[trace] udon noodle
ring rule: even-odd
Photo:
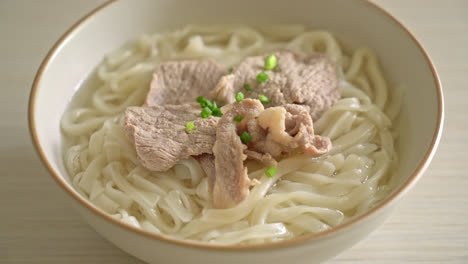
[[[66,139],[64,162],[76,190],[99,208],[126,223],[136,227],[177,238],[217,244],[247,244],[277,241],[330,229],[372,208],[389,194],[396,182],[391,169],[398,162],[393,143],[397,134],[392,123],[398,114],[399,102],[396,97],[390,100],[387,85],[374,52],[366,48],[360,48],[348,54],[344,52],[335,38],[327,31],[307,31],[301,26],[277,26],[270,28],[254,28],[246,26],[189,26],[178,30],[143,36],[108,55],[96,69],[98,80],[82,103],[77,103],[64,114],[61,125]],[[314,123],[315,133],[331,138],[333,146],[331,152],[319,159],[297,154],[280,161],[277,167],[278,171],[271,179],[264,175],[265,167],[249,165],[249,177],[258,179],[260,183],[252,188],[248,198],[231,209],[213,209],[207,179],[197,161],[192,158],[181,161],[167,172],[151,172],[139,165],[134,148],[123,129],[123,112],[128,106],[142,105],[148,90],[152,72],[161,61],[210,58],[228,67],[234,66],[244,57],[263,54],[287,48],[303,54],[326,53],[336,61],[340,68],[342,98],[318,120]]]

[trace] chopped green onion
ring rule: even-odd
[[[221,108],[215,108],[212,110],[212,114],[213,116],[222,117],[223,114],[222,113],[220,109]]]
[[[233,71],[233,67],[230,67],[228,70],[229,73],[232,73]]]
[[[213,109],[213,104],[208,100],[206,99],[200,103],[200,105],[202,108],[207,107],[211,109]]]
[[[265,82],[268,78],[269,77],[268,74],[262,71],[262,72],[259,73],[256,78],[257,78],[257,81],[261,83]]]
[[[207,118],[211,115],[214,114],[212,115],[220,117],[222,116],[222,112],[221,111],[218,107],[216,102],[215,101],[211,102],[207,99],[202,96],[198,96],[200,97],[197,97],[196,101],[200,103],[200,105],[203,109],[201,113],[201,115],[203,118]]]
[[[199,103],[201,103],[205,100],[207,100],[202,96],[198,96],[200,97],[197,97],[196,101]]]
[[[213,108],[213,104],[207,99],[202,96],[200,96],[196,98],[197,102],[199,102],[201,107],[203,108],[205,107],[209,107],[211,109]]]
[[[236,116],[232,119],[237,122],[238,122],[242,121],[244,117],[242,116]]]
[[[193,122],[187,122],[186,124],[186,128],[187,132],[189,132],[195,129],[196,127]]]
[[[203,118],[207,118],[212,114],[212,110],[208,107],[204,107],[204,108],[201,112],[201,117]]]
[[[244,94],[242,92],[238,92],[235,97],[237,102],[241,102],[244,98]]]
[[[269,167],[265,172],[265,175],[270,178],[274,176],[277,172],[277,168],[273,166]]]
[[[252,87],[248,84],[244,84],[244,86],[243,86],[245,90],[250,91],[252,91]]]
[[[275,68],[277,64],[277,59],[275,55],[273,54],[272,54],[266,58],[264,65],[265,70],[271,70]]]
[[[252,139],[252,137],[248,132],[244,131],[240,136],[241,141],[245,144],[251,141]]]
[[[262,94],[259,94],[259,98],[262,103],[267,104],[271,102],[271,100],[269,98]]]
[[[205,108],[203,107],[209,107],[207,108],[213,109],[213,104],[208,100],[203,101],[201,104],[200,103],[201,107]]]

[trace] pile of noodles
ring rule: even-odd
[[[327,31],[307,31],[301,26],[277,26],[273,28],[254,28],[246,26],[190,26],[178,30],[143,36],[107,56],[95,71],[99,81],[92,86],[88,95],[65,113],[61,124],[65,139],[64,162],[77,191],[99,208],[126,223],[147,230],[177,238],[217,244],[261,243],[288,239],[310,233],[317,233],[334,227],[370,209],[385,198],[397,182],[390,169],[398,162],[394,145],[397,130],[391,126],[399,110],[398,98],[389,98],[388,88],[373,51],[365,47],[346,55],[336,39]],[[265,166],[249,166],[249,177],[258,179],[260,183],[252,188],[248,198],[231,209],[213,209],[207,179],[199,164],[192,158],[181,161],[168,172],[151,172],[139,165],[134,148],[123,130],[123,111],[129,106],[142,105],[155,67],[162,61],[211,58],[227,67],[234,66],[247,56],[264,54],[283,49],[289,49],[303,54],[326,53],[336,61],[340,71],[342,98],[318,120],[314,124],[316,134],[330,137],[333,147],[330,153],[320,158],[313,158],[298,154],[281,160],[277,167],[278,171],[272,179],[264,176]]]

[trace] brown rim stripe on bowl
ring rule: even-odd
[[[117,1],[111,0],[93,10],[77,22],[66,32],[59,39],[50,50],[41,64],[35,77],[30,94],[29,102],[28,117],[29,127],[33,143],[38,154],[41,160],[56,182],[77,201],[96,215],[121,228],[132,231],[141,236],[159,240],[178,245],[213,250],[232,250],[237,251],[260,250],[274,249],[280,247],[286,247],[294,245],[314,239],[323,237],[343,230],[368,217],[399,198],[421,177],[423,172],[427,167],[434,154],[442,133],[444,108],[442,90],[439,77],[433,64],[426,51],[412,33],[398,20],[382,8],[368,0],[360,0],[362,1],[391,19],[395,23],[402,28],[420,49],[430,66],[431,70],[437,90],[438,110],[436,129],[433,135],[431,144],[423,159],[407,181],[382,202],[367,212],[332,229],[315,234],[310,234],[284,241],[271,243],[248,245],[231,245],[227,246],[206,244],[199,242],[186,241],[168,237],[147,231],[131,226],[116,219],[104,212],[98,209],[84,198],[75,193],[72,187],[68,185],[66,181],[60,177],[58,172],[53,168],[43,151],[41,143],[39,142],[35,125],[35,103],[37,90],[43,74],[47,68],[50,60],[69,37],[74,32],[85,22],[100,11]]]

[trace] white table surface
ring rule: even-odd
[[[121,251],[94,232],[63,199],[64,195],[42,165],[32,147],[27,126],[27,103],[33,78],[41,61],[49,49],[62,33],[87,12],[100,4],[103,0],[72,1],[68,0],[0,0],[0,199],[0,263],[68,263],[72,264],[115,263],[143,263]],[[329,262],[329,264],[372,263],[468,263],[468,156],[466,152],[468,145],[468,38],[468,0],[433,1],[413,0],[380,0],[375,1],[402,21],[420,40],[431,56],[439,72],[444,88],[446,115],[444,134],[438,151],[426,174],[400,205],[388,221],[368,238]]]

